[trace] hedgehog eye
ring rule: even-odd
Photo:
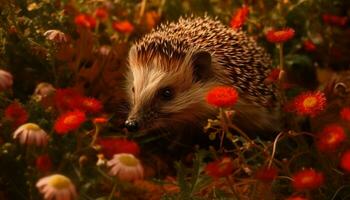
[[[161,89],[159,94],[160,94],[161,99],[164,100],[168,101],[172,99],[174,95],[173,89],[169,87],[164,87],[166,88]]]

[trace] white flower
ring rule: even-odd
[[[37,146],[45,146],[48,142],[49,137],[45,131],[40,128],[37,124],[31,123],[27,123],[25,124],[20,126],[14,133],[13,138],[15,139],[19,139],[19,142],[22,144],[27,144],[29,145],[34,144]]]
[[[61,200],[68,200],[75,199],[77,195],[76,192],[75,187],[72,183],[70,179],[65,176],[58,174],[54,174],[40,179],[36,184],[36,186],[40,192],[44,195],[44,199],[46,200],[50,199]]]
[[[125,153],[121,153],[119,154],[115,154],[112,159],[107,162],[107,166],[111,168],[110,169],[109,174],[113,176],[117,176],[120,180],[125,181],[131,181],[144,178],[143,177],[143,168],[140,162],[134,155]]]
[[[49,30],[45,32],[44,35],[48,40],[58,43],[66,43],[68,40],[66,34],[58,30]]]
[[[56,90],[52,85],[52,84],[44,82],[40,83],[36,86],[34,93],[34,98],[39,100],[39,101],[43,99],[44,98],[45,98],[54,94]]]
[[[13,79],[12,75],[8,72],[0,69],[0,91],[5,90],[11,87],[13,83]]]

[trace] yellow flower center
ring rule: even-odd
[[[32,123],[28,123],[24,125],[25,129],[31,130],[34,131],[39,131],[41,128],[36,124]]]
[[[76,121],[76,116],[74,115],[69,116],[65,117],[64,122],[64,124],[70,124],[74,123],[75,119]]]
[[[328,137],[328,141],[327,139],[328,144],[331,144],[336,142],[338,138],[336,134],[334,133],[330,133]]]
[[[317,98],[313,97],[307,97],[303,102],[303,106],[307,108],[311,108],[317,105]]]
[[[302,183],[306,184],[312,182],[313,182],[314,178],[313,176],[306,176],[302,178],[301,181]]]
[[[55,175],[52,175],[48,183],[51,186],[57,189],[61,189],[68,188],[71,184],[71,180],[66,177],[62,175],[58,175],[59,174]]]
[[[128,155],[123,155],[119,157],[119,161],[123,164],[127,166],[135,166],[139,164],[139,160],[132,156]]]

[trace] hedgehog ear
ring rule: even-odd
[[[195,81],[199,81],[208,80],[211,76],[212,78],[212,68],[211,70],[212,61],[211,54],[205,51],[197,51],[192,57],[192,62],[194,78]]]

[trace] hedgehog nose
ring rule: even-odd
[[[139,129],[139,125],[136,120],[129,120],[131,119],[125,121],[125,127],[126,127],[128,131],[133,132],[137,131]]]

